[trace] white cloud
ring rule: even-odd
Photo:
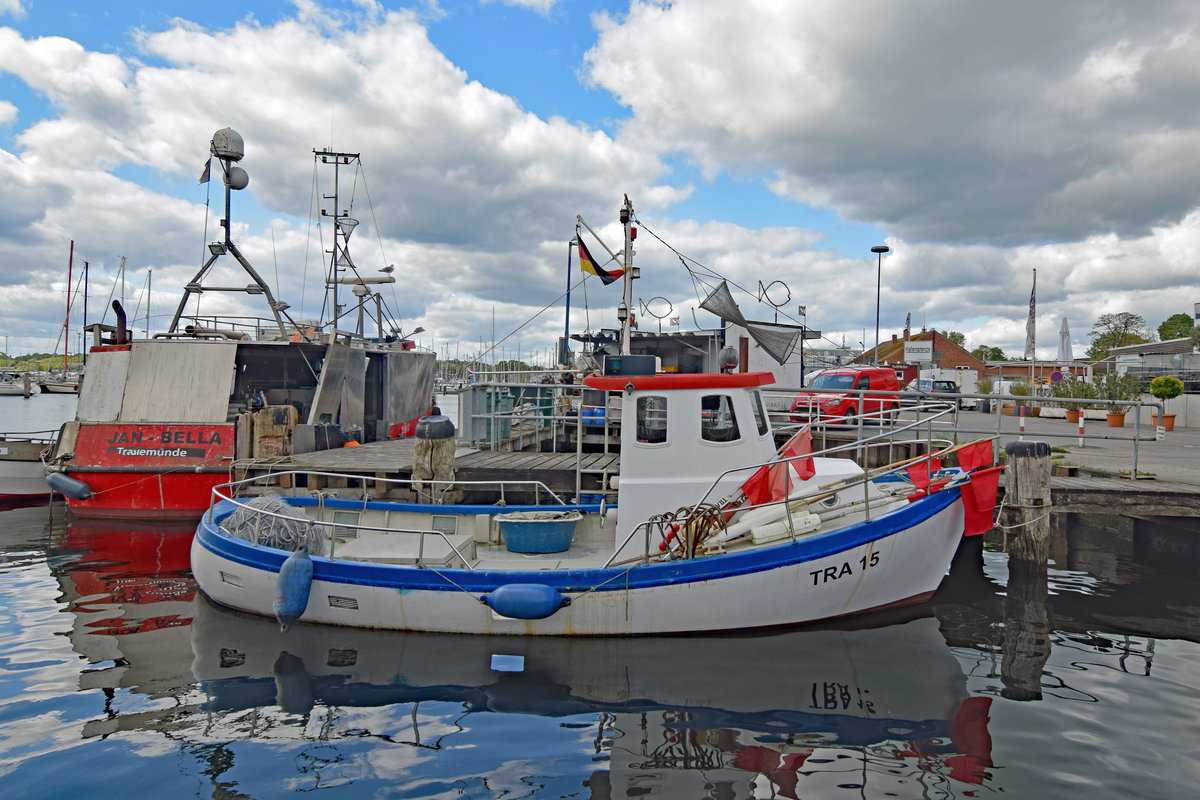
[[[25,19],[26,13],[21,0],[0,0],[0,15],[6,14],[15,19]]]
[[[483,3],[498,3],[519,8],[525,8],[541,15],[546,16],[559,4],[560,0],[482,0]]]
[[[1196,111],[1197,51],[1190,4],[1155,3],[1153,14],[1110,2],[983,6],[953,2],[633,3],[626,18],[595,17],[599,38],[588,56],[589,75],[631,109],[617,134],[524,111],[520,102],[473,79],[432,45],[422,22],[441,11],[386,11],[370,0],[336,17],[307,0],[294,0],[298,15],[266,26],[250,19],[218,32],[185,21],[135,37],[133,55],[95,52],[62,37],[25,38],[0,28],[0,69],[50,100],[53,115],[20,128],[15,104],[0,100],[0,122],[15,133],[14,153],[0,152],[0,283],[22,288],[21,330],[54,341],[68,242],[91,262],[96,285],[109,285],[124,254],[134,289],[154,270],[154,315],[169,314],[204,255],[205,192],[195,184],[212,132],[229,125],[245,136],[250,189],[234,197],[234,234],[242,250],[289,303],[311,317],[319,307],[323,244],[307,221],[314,198],[313,147],[360,152],[365,170],[356,177],[354,258],[368,271],[391,263],[402,282],[383,294],[406,330],[422,325],[441,341],[479,342],[508,330],[551,302],[565,289],[566,245],[580,213],[615,247],[620,196],[630,194],[643,227],[636,254],[644,272],[634,298],[667,297],[686,321],[705,289],[655,237],[753,291],[758,281],[784,280],[814,327],[856,343],[875,322],[875,259],[836,253],[823,233],[798,226],[762,228],[679,219],[678,203],[707,188],[676,181],[663,159],[682,153],[712,177],[724,171],[767,181],[772,192],[880,226],[894,252],[884,259],[880,325],[886,338],[906,317],[966,333],[970,342],[1020,351],[1032,272],[1038,270],[1040,339],[1051,354],[1060,317],[1069,316],[1079,346],[1098,313],[1132,309],[1153,325],[1200,299],[1193,268],[1200,248]],[[572,328],[612,326],[619,290],[590,285],[573,294]],[[561,305],[520,331],[521,348],[547,347],[561,332]],[[738,294],[749,316],[765,320],[773,312]],[[207,239],[216,238],[216,208],[209,213]],[[552,14],[559,4],[534,3],[531,10]]]
[[[687,3],[633,2],[626,19],[598,18],[599,41],[588,54],[589,76],[632,109],[625,134],[665,152],[679,151],[695,159],[710,175],[719,169],[750,175],[775,174],[775,189],[799,201],[833,205],[845,218],[882,224],[905,238],[1016,244],[1031,240],[1072,240],[1107,231],[1140,235],[1156,225],[1180,220],[1195,205],[1196,159],[1180,159],[1200,130],[1193,110],[1200,50],[1194,4],[1184,1],[1156,4],[1154,14],[1121,2],[1008,3],[984,7],[956,2],[870,2],[862,3],[699,0]]]

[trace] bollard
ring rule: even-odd
[[[1009,579],[1004,607],[1005,625],[1001,670],[1002,696],[1016,700],[1041,699],[1041,678],[1051,647],[1050,639],[1051,621],[1047,603],[1048,587],[1047,569],[1051,506],[1050,483],[1050,445],[1037,441],[1019,441],[1006,444],[1007,457],[1005,505],[1014,520],[1006,539],[1009,562]]]
[[[416,439],[414,443],[412,476],[413,488],[417,496],[417,502],[429,502],[437,504],[459,502],[463,496],[461,490],[452,489],[445,483],[431,483],[427,485],[423,481],[454,481],[455,428],[449,418],[441,415],[432,415],[419,419],[416,428]]]
[[[1014,543],[1022,558],[1038,560],[1044,565],[1047,559],[1047,545],[1050,524],[1049,515],[1051,508],[1050,483],[1050,447],[1046,442],[1034,441],[1009,442],[1005,448],[1007,456],[1005,506],[1015,511],[1019,526],[1014,537],[1010,537],[1010,557],[1014,554],[1011,548]]]

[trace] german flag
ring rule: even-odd
[[[578,252],[581,271],[595,275],[600,278],[604,285],[609,285],[621,277],[625,273],[623,269],[609,271],[597,265],[597,264],[581,239],[578,239]]]

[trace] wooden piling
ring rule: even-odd
[[[1014,555],[1024,560],[1040,561],[1044,568],[1048,555],[1047,545],[1050,527],[1051,496],[1050,483],[1050,445],[1039,441],[1018,441],[1008,443],[1005,448],[1007,455],[1005,505],[1015,513],[1018,525],[1008,537],[1008,551],[1011,559]]]
[[[1009,558],[1009,580],[1004,612],[1005,624],[1001,670],[1002,696],[1017,700],[1041,699],[1041,677],[1050,652],[1051,621],[1047,602],[1048,590],[1047,566],[1049,542],[1051,504],[1050,495],[1050,447],[1046,442],[1018,441],[1006,445],[1007,456],[1005,506],[1009,509],[1012,522],[1006,535],[1006,548]]]

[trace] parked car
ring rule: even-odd
[[[916,379],[908,383],[902,391],[902,395],[909,395],[903,398],[904,401],[912,401],[953,402],[957,408],[962,408],[962,400],[958,386],[953,380],[941,379]]]
[[[820,371],[811,378],[807,388],[837,391],[801,392],[794,398],[789,417],[793,422],[824,421],[855,416],[860,413],[869,414],[882,411],[893,418],[900,408],[899,383],[895,371],[885,367],[839,367]],[[860,391],[885,392],[890,394],[855,394]]]

